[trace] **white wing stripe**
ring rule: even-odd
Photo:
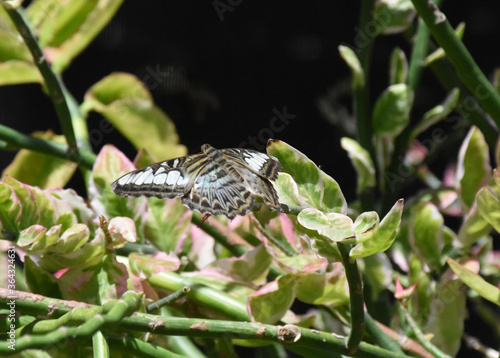
[[[180,172],[177,170],[173,170],[169,172],[166,179],[166,184],[169,185],[174,185],[181,176]]]
[[[163,185],[165,182],[168,176],[166,173],[160,173],[162,174],[155,175],[153,178],[153,183],[157,185]]]

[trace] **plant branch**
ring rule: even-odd
[[[67,92],[60,77],[53,72],[48,62],[33,33],[28,25],[28,21],[25,16],[22,7],[14,7],[3,1],[2,5],[15,25],[17,29],[30,51],[33,57],[33,61],[39,70],[44,80],[45,84],[58,116],[61,126],[62,131],[68,144],[69,151],[76,154],[78,151],[77,143],[73,127],[70,109],[66,98]]]
[[[365,329],[364,304],[363,290],[361,276],[356,261],[351,262],[349,255],[351,249],[351,245],[341,244],[337,244],[339,250],[341,254],[343,263],[345,270],[349,288],[350,309],[351,321],[351,327],[348,339],[346,344],[349,354],[354,354],[357,350],[361,342]]]
[[[81,150],[78,152],[71,152],[68,146],[39,138],[26,135],[6,126],[0,124],[0,140],[5,141],[7,145],[5,149],[17,150],[22,148],[55,156],[56,157],[72,161],[82,165],[83,166],[88,169],[92,169],[93,164],[97,157],[91,152],[85,150]]]
[[[413,318],[406,308],[400,302],[399,307],[404,314],[409,326],[413,332],[416,338],[423,347],[428,351],[435,357],[440,358],[452,358],[443,352],[429,341],[413,319]]]
[[[358,50],[357,53],[364,75],[365,80],[364,83],[356,87],[354,91],[354,110],[357,121],[357,127],[360,144],[371,154],[373,154],[372,139],[372,131],[371,116],[369,96],[369,83],[370,61],[374,38],[370,36],[365,42],[355,44]],[[365,32],[369,22],[373,20],[372,16],[375,0],[361,0],[361,11],[359,23],[360,32]]]
[[[445,52],[447,57],[455,68],[459,77],[469,90],[476,98],[485,111],[492,117],[498,127],[500,127],[500,96],[479,68],[470,53],[462,42],[455,33],[454,30],[444,15],[432,1],[426,0],[411,0],[423,20],[424,20],[432,35]]]
[[[244,339],[250,339],[262,342],[286,343],[286,348],[292,350],[310,350],[348,355],[348,351],[344,344],[344,339],[327,332],[320,332],[291,325],[277,326],[255,323],[235,322],[220,320],[180,318],[165,316],[159,316],[136,312],[133,316],[124,317],[118,322],[110,322],[106,325],[128,332],[133,331],[148,332],[161,335],[176,335],[209,338]],[[20,312],[26,312],[36,315],[45,316],[50,309],[55,317],[61,316],[71,311],[72,307],[81,307],[80,313],[88,310],[92,316],[100,307],[72,301],[66,301],[44,297],[39,295],[16,291],[16,309]],[[405,355],[389,351],[382,348],[365,343],[361,343],[355,357],[372,358],[378,357],[397,358],[410,358]],[[66,327],[66,330],[57,330],[53,333],[63,339],[69,339],[69,331],[78,330],[86,323],[90,316],[81,313],[70,323],[83,325],[76,327]],[[38,338],[37,345],[33,344],[33,338],[37,335],[27,335],[16,338],[16,349],[27,347],[41,347],[42,341]],[[9,290],[0,288],[0,306],[5,307],[12,298],[8,298]],[[11,353],[8,347],[8,342],[0,342],[0,353]],[[110,345],[115,344],[110,340]]]

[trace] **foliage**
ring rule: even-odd
[[[468,91],[472,79],[463,80],[463,60],[477,67],[445,20],[428,22],[429,14],[419,1],[378,1],[375,10],[364,4],[361,25],[392,15],[375,36],[407,31],[417,12],[426,22],[419,22],[413,49],[427,43],[430,29],[465,84],[451,90],[444,100],[417,120],[411,119],[416,87],[424,63],[431,68],[450,65],[443,56],[424,61],[428,51],[414,51],[409,63],[403,51],[395,48],[390,61],[389,84],[370,109],[366,96],[369,82],[366,57],[374,38],[361,48],[339,47],[340,54],[352,71],[354,105],[358,123],[356,139],[344,137],[341,143],[356,169],[359,200],[348,204],[337,182],[299,150],[280,140],[270,140],[266,150],[284,165],[275,184],[284,213],[269,212],[265,207],[231,221],[211,217],[207,223],[176,200],[117,197],[109,185],[123,173],[154,161],[187,154],[171,119],[153,103],[150,93],[138,79],[127,73],[113,73],[92,86],[79,106],[58,77],[102,29],[122,3],[110,0],[52,2],[34,1],[24,10],[14,1],[1,0],[0,12],[0,85],[40,82],[57,107],[63,135],[46,132],[26,136],[0,125],[0,140],[5,149],[20,150],[12,163],[3,171],[0,192],[1,260],[16,267],[14,277],[11,270],[3,272],[0,305],[6,334],[0,345],[2,355],[25,350],[44,350],[47,356],[98,355],[125,351],[132,356],[202,357],[206,355],[234,355],[234,346],[252,347],[267,356],[282,356],[282,346],[305,357],[341,356],[404,357],[403,349],[422,356],[456,355],[463,335],[467,300],[474,300],[478,314],[500,340],[498,313],[484,302],[500,305],[498,252],[494,250],[492,232],[500,232],[500,170],[491,168],[490,150],[495,144],[498,165],[498,146],[480,105],[464,114],[463,101],[476,101]],[[140,151],[134,165],[119,149],[108,143],[94,156],[85,122],[91,110],[101,114]],[[447,121],[457,129],[469,128],[456,159],[440,178],[428,167],[449,137],[440,125]],[[496,92],[477,100],[498,125],[500,101]],[[79,166],[86,181],[86,198],[65,187]],[[407,198],[405,208],[399,195],[418,178],[423,189]],[[311,307],[306,314],[296,314],[292,306],[297,300]],[[412,344],[400,346],[396,330],[403,330]],[[16,321],[9,320],[12,299],[16,294]],[[456,108],[464,116],[454,122],[448,116]],[[13,281],[22,292],[10,293]],[[488,92],[488,85],[478,76],[479,84]],[[41,60],[41,49],[51,66]],[[461,218],[458,227],[449,218]],[[14,247],[22,264],[14,260]]]

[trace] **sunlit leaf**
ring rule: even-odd
[[[337,182],[318,168],[312,161],[303,154],[283,141],[275,140],[270,140],[267,147],[267,153],[277,158],[283,166],[282,172],[289,174],[297,184],[300,195],[304,198],[308,205],[326,213],[330,212],[345,213],[347,209],[347,205],[342,192]]]
[[[439,271],[442,265],[441,259],[441,255],[444,244],[443,238],[444,220],[442,216],[434,205],[430,203],[420,203],[414,210],[410,232],[410,241],[414,251],[420,259],[422,261],[428,264],[431,269]]]
[[[356,171],[358,179],[357,184],[357,192],[361,193],[367,189],[375,187],[376,183],[376,178],[375,167],[368,151],[365,149],[355,141],[349,138],[345,137],[341,139],[341,145],[344,150],[346,150]]]
[[[81,108],[82,112],[96,111],[104,116],[108,120],[139,150],[145,148],[157,161],[182,156],[187,154],[185,146],[179,144],[179,138],[174,124],[164,112],[152,102],[151,95],[142,82],[133,75],[122,73],[113,73],[92,86],[87,92]]]
[[[363,69],[359,60],[354,50],[349,47],[343,45],[339,45],[338,49],[341,56],[349,67],[351,71],[352,77],[352,85],[353,89],[363,86],[365,82],[365,77]]]
[[[382,0],[376,2],[374,14],[374,22],[377,24],[379,33],[388,34],[393,34],[402,32],[412,24],[416,14],[416,10],[410,0]]]
[[[490,176],[491,170],[488,146],[481,131],[476,127],[472,127],[464,141],[460,149],[457,166],[456,175],[459,187],[459,191],[462,203],[467,210],[471,207],[480,188],[486,184]]]
[[[491,284],[486,281],[478,274],[473,272],[466,267],[461,265],[457,262],[448,257],[447,262],[453,271],[460,279],[463,282],[469,287],[478,293],[483,298],[490,301],[500,307],[500,289]]]
[[[379,135],[386,134],[384,135],[394,136],[398,135],[409,123],[409,116],[413,101],[413,93],[410,87],[403,83],[399,83],[388,87],[377,100],[373,112],[372,126],[375,133]]]
[[[266,285],[253,294],[249,295],[247,303],[249,312],[253,321],[256,322],[271,324],[276,324],[285,314],[292,304],[295,298],[295,285],[296,277],[289,275],[285,275]]]
[[[369,240],[358,244],[350,251],[350,259],[354,260],[358,258],[369,256],[377,253],[386,251],[392,244],[396,237],[396,233],[401,221],[401,217],[404,206],[404,202],[403,199],[399,199],[379,224],[379,228]]]
[[[33,186],[37,186],[43,189],[49,188],[64,187],[72,177],[78,165],[77,163],[52,156],[47,154],[24,149],[20,149],[13,161],[5,169],[2,174],[2,178],[8,175],[23,183]],[[35,132],[31,136],[63,144],[67,143],[63,135],[56,135],[50,131],[48,132]]]
[[[399,83],[406,83],[408,74],[408,64],[406,56],[404,52],[397,46],[393,51],[391,55],[390,61],[389,76],[389,83],[392,85]]]
[[[463,289],[462,282],[455,277],[450,269],[442,275],[436,289],[436,293],[432,301],[429,317],[424,331],[432,335],[431,342],[445,353],[453,357],[456,356],[461,344],[461,338],[464,332],[464,321],[466,317],[466,293]]]

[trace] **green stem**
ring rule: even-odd
[[[421,76],[424,64],[424,60],[427,55],[428,51],[429,35],[429,31],[422,19],[419,19],[418,24],[417,32],[416,33],[409,64],[408,77],[408,85],[414,92],[418,86]]]
[[[357,55],[363,72],[364,82],[355,88],[353,92],[354,112],[356,119],[359,142],[362,147],[366,149],[374,161],[374,150],[372,140],[372,130],[370,96],[369,90],[370,68],[371,53],[376,35],[369,37],[366,33],[373,19],[374,6],[375,0],[361,0],[361,9],[359,23],[360,32],[366,35],[364,42],[355,43],[358,50]],[[370,188],[360,193],[359,198],[361,206],[361,210],[365,211],[373,208],[374,202],[374,192]],[[361,42],[361,36],[357,39]]]
[[[378,326],[376,322],[371,316],[368,312],[365,312],[365,323],[368,331],[373,335],[377,342],[381,347],[391,351],[399,353],[403,353],[403,352],[399,343],[392,339]]]
[[[363,290],[361,276],[356,261],[351,262],[349,255],[352,245],[338,244],[338,248],[341,254],[343,263],[346,273],[349,289],[351,325],[349,336],[346,344],[349,354],[354,354],[357,350],[362,339],[365,329],[364,304]]]
[[[458,37],[444,14],[440,12],[436,5],[430,1],[426,0],[411,0],[420,16],[425,22],[431,33],[438,43],[444,50],[448,58],[456,70],[459,77],[469,90],[476,98],[485,111],[492,117],[499,128],[500,126],[500,96],[479,68],[463,43]]]
[[[168,341],[170,349],[177,354],[180,354],[192,358],[208,358],[196,345],[191,338],[183,336],[170,336]],[[161,316],[173,316],[167,306],[161,307]]]
[[[185,296],[186,294],[190,292],[191,289],[187,286],[186,286],[181,289],[151,304],[146,307],[146,312],[150,313],[151,312],[171,303],[180,298]]]
[[[109,347],[105,337],[104,336],[101,331],[97,331],[92,337],[93,352],[93,356],[95,357],[110,358]]]
[[[435,357],[440,358],[452,358],[443,352],[433,344],[429,340],[426,336],[421,330],[418,325],[413,319],[413,318],[406,308],[400,302],[399,307],[402,311],[407,321],[409,326],[420,344]]]
[[[115,350],[121,351],[127,356],[145,357],[158,358],[186,358],[191,356],[179,355],[171,352],[161,347],[141,340],[130,336],[122,337],[115,336],[106,337],[110,346]]]
[[[14,8],[2,0],[2,5],[15,25],[18,31],[23,38],[33,57],[33,61],[39,70],[44,80],[45,84],[58,116],[61,126],[62,131],[66,139],[70,153],[78,153],[77,143],[73,127],[70,109],[67,102],[66,97],[67,92],[61,79],[52,70],[30,27],[28,25],[28,21],[25,16],[21,6]]]
[[[357,127],[360,144],[371,154],[373,154],[372,137],[372,130],[370,104],[369,97],[369,83],[370,65],[371,51],[373,46],[374,38],[366,36],[366,40],[355,44],[358,50],[357,54],[364,74],[365,79],[364,84],[357,87],[354,91],[354,110],[357,121]],[[374,7],[374,0],[362,0],[361,15],[360,13],[359,28],[361,33],[365,33],[369,23],[373,20],[372,15]]]
[[[241,321],[249,321],[250,319],[246,309],[246,303],[238,300],[228,294],[209,287],[196,282],[195,278],[186,278],[176,273],[170,272],[162,272],[147,279],[153,287],[155,287],[170,291],[178,291],[188,285],[192,290],[185,296],[190,300],[196,304],[207,306],[214,310],[231,318]]]
[[[6,149],[14,149],[16,150],[22,148],[52,155],[56,157],[72,161],[82,165],[83,166],[88,169],[92,169],[93,164],[97,157],[91,152],[85,150],[81,150],[78,152],[72,152],[67,145],[56,143],[38,138],[32,137],[21,133],[13,129],[0,124],[0,140],[5,141],[8,145]]]
[[[107,320],[105,328],[109,325],[115,329],[118,328],[130,335],[131,331],[147,332],[167,336],[176,335],[209,338],[248,339],[264,342],[285,343],[287,349],[294,350],[326,352],[349,355],[344,339],[327,332],[321,332],[289,325],[282,327],[257,323],[235,322],[223,320],[179,318],[166,316],[160,316],[136,312],[132,315],[124,317],[120,320],[112,322]],[[16,310],[20,313],[29,313],[42,316],[47,314],[50,309],[54,316],[58,317],[67,313],[77,306],[81,307],[80,311],[88,310],[91,316],[81,315],[72,324],[83,324],[77,327],[66,327],[66,330],[57,330],[51,333],[51,342],[55,336],[65,340],[72,339],[72,335],[86,325],[88,319],[94,316],[99,307],[86,304],[84,309],[81,303],[41,297],[37,295],[16,291]],[[355,357],[373,358],[377,357],[398,358],[410,358],[405,355],[389,351],[382,348],[365,343],[361,343]],[[40,348],[47,344],[47,340],[34,334],[22,336],[16,339],[16,349]],[[6,307],[11,299],[7,297],[11,293],[6,289],[0,289],[0,307]],[[8,348],[8,342],[2,341],[0,345],[0,353],[5,354],[13,352]],[[279,340],[279,337],[292,338],[299,338],[295,342]],[[113,340],[108,338],[108,343],[115,348]],[[282,336],[286,332],[294,334]],[[112,308],[108,314],[114,314]],[[242,310],[246,312],[245,304]],[[149,346],[152,350],[155,346]]]
[[[240,245],[232,245],[224,235],[220,233],[217,229],[210,225],[205,221],[204,223],[202,215],[196,212],[193,212],[192,219],[192,223],[198,226],[202,230],[211,236],[220,244],[225,248],[234,256],[238,257],[244,254],[247,250],[246,248]]]

